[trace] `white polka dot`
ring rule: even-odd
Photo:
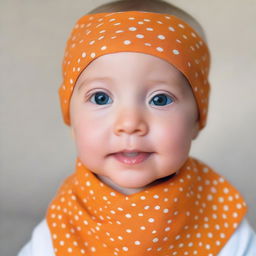
[[[209,232],[207,236],[210,238],[214,237],[213,236],[213,234]]]
[[[165,36],[163,35],[159,35],[157,36],[160,40],[164,40],[165,38]]]
[[[145,35],[140,34],[137,34],[136,37],[140,39],[145,37],[143,36]]]
[[[150,218],[147,220],[151,223],[153,223],[155,221],[154,218]]]
[[[141,230],[145,230],[146,229],[145,226],[141,226],[140,228]]]
[[[108,48],[106,46],[102,46],[101,49],[102,50],[104,50]]]
[[[131,233],[133,231],[130,229],[126,229],[127,234],[128,233]]]
[[[183,24],[179,24],[177,25],[181,28],[184,28],[184,25]]]
[[[140,198],[141,200],[145,200],[147,198],[145,196],[141,196]]]
[[[84,51],[82,54],[83,59],[84,58],[86,57],[86,53]]]
[[[176,56],[177,55],[180,53],[178,50],[174,49],[173,52]]]
[[[228,205],[224,205],[223,208],[224,211],[228,211],[229,210],[229,206]]]
[[[126,46],[127,45],[131,44],[131,41],[130,40],[126,40],[123,42]]]
[[[152,241],[155,243],[159,241],[159,239],[158,238],[154,238]]]
[[[146,28],[147,31],[153,31],[153,28]]]
[[[223,177],[220,177],[219,180],[219,182],[223,183],[225,181]]]
[[[210,194],[207,195],[207,200],[209,201],[213,200],[213,196]]]
[[[194,37],[196,37],[196,34],[193,32],[191,32],[191,35]]]
[[[205,246],[207,250],[210,250],[211,246],[209,244],[205,244],[207,245]]]
[[[163,52],[163,48],[159,47],[155,48],[158,50],[156,51]]]
[[[129,213],[125,215],[127,219],[128,218],[131,218],[132,217],[131,214],[130,215]]]
[[[90,57],[91,55],[91,58],[93,58],[97,55],[95,53],[91,53]]]
[[[226,236],[223,232],[222,234],[221,232],[220,237],[224,239]]]
[[[196,236],[197,238],[201,238],[202,234],[201,236],[201,233],[197,233]]]
[[[135,243],[134,241],[135,245],[140,245],[142,243],[139,241],[135,241]]]
[[[123,251],[128,251],[128,247],[123,247],[123,249],[122,247]]]
[[[241,207],[243,206],[239,203],[235,206],[239,209],[243,208]]]
[[[157,211],[158,210],[160,209],[160,206],[158,205],[154,207]]]
[[[223,190],[225,194],[229,193],[229,189],[228,188],[224,188],[224,190]]]
[[[138,29],[135,27],[129,27],[129,30],[132,31],[136,31]]]
[[[177,240],[179,240],[181,236],[179,235],[178,235],[174,238]]]
[[[234,212],[233,215],[234,218],[237,218],[238,217],[238,213],[236,212]]]
[[[167,28],[169,29],[169,30],[174,32],[176,30],[171,26]]]
[[[222,203],[223,201],[224,203],[224,198],[223,197],[219,197],[218,200],[218,201]]]

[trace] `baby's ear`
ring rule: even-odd
[[[196,139],[200,131],[199,126],[199,121],[196,121],[196,123],[194,127],[194,130],[192,134],[192,140]]]

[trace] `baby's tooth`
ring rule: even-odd
[[[136,152],[128,152],[130,153],[126,152],[123,152],[124,155],[129,157],[133,157],[138,155],[140,153]]]

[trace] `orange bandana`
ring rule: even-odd
[[[77,256],[87,255],[108,256],[112,255],[123,256],[140,256],[144,255],[153,256],[181,255],[216,256],[231,236],[245,215],[247,210],[246,204],[238,191],[221,176],[202,163],[190,157],[179,172],[169,180],[134,194],[127,196],[116,191],[104,184],[77,159],[76,170],[74,174],[67,178],[49,207],[47,214],[47,220],[51,233],[55,255],[60,256],[66,255]]]
[[[208,107],[209,87],[208,78],[210,59],[209,52],[207,46],[194,29],[182,20],[172,15],[147,12],[129,11],[127,12],[102,13],[87,15],[78,20],[68,40],[63,63],[63,82],[59,90],[63,118],[66,124],[70,125],[69,105],[74,86],[81,72],[95,59],[100,56],[112,53],[123,52],[139,52],[155,56],[167,61],[181,71],[188,80],[190,84],[197,103],[200,115],[200,126],[201,130],[205,126]]]

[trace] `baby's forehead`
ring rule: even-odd
[[[186,78],[183,73],[170,63],[158,57],[147,54],[134,52],[117,52],[119,53],[108,54],[98,57],[87,66],[82,72],[76,84],[79,88],[83,85],[87,85],[92,83],[96,84],[97,82],[108,83],[113,83],[115,82],[119,84],[138,83],[145,83],[149,85],[162,84],[167,83],[178,86],[182,88],[187,89],[188,80]]]

